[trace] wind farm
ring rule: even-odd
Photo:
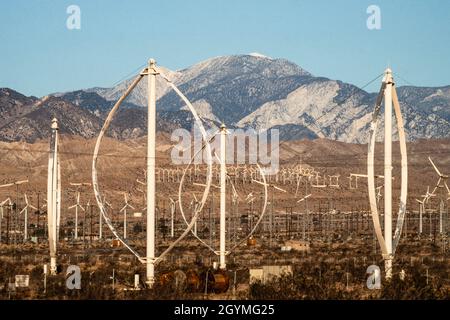
[[[21,273],[31,272],[32,281],[29,290],[17,290],[6,292],[18,298],[50,298],[59,291],[48,288],[50,283],[65,277],[64,269],[71,265],[81,265],[81,279],[100,274],[93,287],[106,291],[97,298],[116,297],[126,299],[147,297],[209,299],[216,297],[231,299],[273,298],[272,293],[288,274],[293,283],[307,280],[306,275],[322,282],[333,278],[333,286],[325,286],[327,292],[319,297],[314,286],[284,292],[281,298],[297,297],[300,293],[304,298],[383,298],[387,290],[370,291],[366,286],[367,267],[381,265],[381,287],[414,286],[416,280],[424,277],[433,298],[444,298],[448,292],[448,207],[449,201],[448,176],[440,171],[445,166],[450,144],[443,140],[436,147],[422,150],[419,143],[406,143],[401,111],[390,68],[385,71],[375,105],[367,152],[363,145],[346,159],[335,154],[335,142],[323,140],[318,143],[328,145],[328,153],[300,160],[296,150],[304,141],[280,142],[280,163],[277,171],[269,173],[258,163],[232,163],[238,152],[226,152],[235,141],[224,123],[214,131],[204,129],[209,124],[196,114],[195,107],[151,59],[110,111],[98,137],[74,151],[70,145],[80,145],[79,138],[59,136],[57,119],[52,119],[50,148],[43,148],[45,141],[28,146],[34,160],[49,154],[47,169],[47,202],[41,206],[44,194],[45,161],[31,162],[26,171],[2,172],[1,199],[1,242],[3,263],[18,265]],[[155,110],[156,76],[166,80],[189,108],[202,134],[200,151],[206,155],[205,163],[193,164],[198,151],[185,164],[173,165],[172,150],[179,148],[167,135],[156,133],[154,124],[149,129],[153,136],[126,144],[103,136],[120,105],[143,78],[148,78],[149,108]],[[394,144],[400,147],[398,151],[375,152],[382,144],[375,139],[379,112],[384,101],[384,110],[394,109],[400,140]],[[149,112],[148,124],[155,123],[156,113]],[[113,292],[107,279],[112,271],[114,280]],[[46,290],[41,289],[41,275],[45,276]],[[398,207],[396,215],[383,209]],[[387,111],[385,121],[390,126],[391,114]],[[408,147],[413,160],[407,161]],[[385,138],[392,132],[385,128]],[[3,152],[16,152],[2,147]],[[424,190],[424,181],[431,185]],[[101,143],[107,143],[103,152]],[[93,294],[92,288],[84,294]],[[391,223],[396,220],[395,231]],[[385,144],[393,145],[387,138]],[[386,168],[394,168],[391,174]]]

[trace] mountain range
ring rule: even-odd
[[[275,59],[259,54],[249,54],[218,57],[206,60],[183,70],[174,71],[164,68],[160,69],[190,100],[199,114],[209,126],[225,123],[228,127],[261,130],[273,128],[280,129],[281,140],[313,139],[320,137],[346,142],[366,143],[374,104],[377,94],[367,92],[351,84],[314,75],[286,59]],[[27,96],[8,88],[0,88],[0,140],[7,141],[25,140],[29,142],[48,137],[51,117],[57,117],[62,132],[89,138],[96,136],[111,108],[133,79],[128,79],[110,88],[93,88],[53,94],[40,98]],[[404,86],[397,88],[408,140],[450,137],[450,86],[440,87],[422,87]],[[120,139],[136,138],[146,134],[147,79],[143,79],[126,100],[112,123],[108,135]],[[169,132],[178,127],[191,128],[193,121],[192,116],[184,104],[162,78],[157,77],[157,130]]]

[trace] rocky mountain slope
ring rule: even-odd
[[[175,71],[161,68],[162,72],[175,83],[190,100],[202,118],[209,124],[225,122],[228,127],[249,128],[260,130],[279,128],[282,140],[325,138],[346,142],[366,143],[376,94],[367,92],[351,84],[312,75],[292,62],[282,59],[274,59],[258,54],[217,57],[206,60],[183,70]],[[57,94],[42,99],[27,97],[8,89],[0,90],[0,140],[31,140],[45,136],[48,132],[47,123],[52,116],[61,117],[62,128],[68,133],[91,137],[99,130],[108,112],[133,79],[128,79],[111,88],[93,88]],[[398,94],[404,117],[408,140],[412,141],[424,138],[447,138],[450,134],[450,87],[429,88],[408,86],[397,88]],[[143,79],[126,100],[112,125],[110,135],[119,138],[139,137],[146,134],[147,79]],[[162,78],[157,77],[157,87],[158,129],[168,132],[179,126],[190,129],[193,123],[191,115],[184,104]]]

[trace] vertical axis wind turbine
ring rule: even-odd
[[[104,123],[96,142],[93,155],[92,168],[92,183],[96,200],[101,213],[107,225],[117,239],[143,263],[146,265],[146,282],[149,288],[153,286],[155,279],[155,267],[186,235],[190,233],[193,226],[206,201],[208,195],[211,182],[212,163],[211,158],[211,150],[206,131],[199,116],[192,105],[189,101],[164,73],[157,68],[155,60],[150,59],[147,67],[141,71],[114,105]],[[208,158],[207,185],[205,188],[201,202],[195,215],[189,224],[187,229],[166,249],[156,258],[155,253],[155,203],[156,147],[156,78],[157,74],[161,76],[175,92],[187,106],[200,130],[205,143],[206,153]],[[147,212],[146,245],[146,257],[142,256],[127,243],[116,230],[111,219],[106,211],[105,202],[101,195],[98,182],[97,163],[99,152],[101,142],[116,112],[121,104],[145,75],[148,79],[148,124],[147,147]]]
[[[400,239],[404,218],[406,211],[407,189],[407,177],[408,173],[407,160],[406,139],[401,111],[392,75],[392,71],[388,68],[385,73],[372,117],[367,163],[368,191],[374,229],[379,243],[385,264],[386,279],[392,278],[392,263],[396,249]],[[383,100],[385,104],[384,117],[385,128],[384,137],[384,234],[383,238],[377,206],[375,185],[374,160],[376,134],[378,123],[378,118]],[[401,157],[401,180],[400,203],[394,237],[392,235],[392,108],[394,108],[397,125]]]
[[[50,150],[49,154],[48,173],[47,196],[48,233],[50,253],[50,268],[51,274],[55,275],[57,271],[56,259],[57,255],[57,244],[59,236],[60,215],[61,209],[61,184],[60,165],[58,153],[58,123],[56,118],[52,119],[51,131]]]

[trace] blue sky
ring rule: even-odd
[[[207,58],[223,55],[257,52],[276,58],[285,58],[296,63],[313,74],[341,80],[362,86],[382,72],[388,64],[404,79],[414,85],[427,86],[450,85],[450,0],[398,0],[394,1],[368,0],[310,0],[306,1],[294,0],[231,0],[221,1],[207,0],[177,1],[173,0],[151,1],[73,0],[69,1],[31,0],[2,1],[0,7],[0,87],[9,87],[28,95],[40,96],[53,92],[98,86],[111,86],[152,57],[156,58],[158,63],[172,69],[182,69]],[[66,29],[67,8],[72,3],[81,8],[81,30]],[[374,4],[381,8],[381,30],[367,30],[367,7]],[[378,82],[368,87],[369,92],[377,90]],[[406,81],[398,79],[398,85],[405,85]]]

